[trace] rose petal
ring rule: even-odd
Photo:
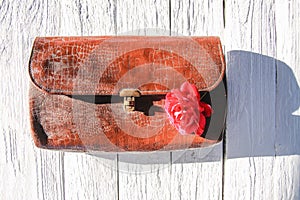
[[[210,105],[203,102],[200,102],[200,107],[204,108],[203,109],[202,113],[203,111],[203,113],[206,117],[210,117],[212,113],[212,109]]]
[[[191,118],[189,121],[184,123],[184,121],[181,122],[181,126],[183,130],[184,129],[186,133],[187,134],[191,134],[195,132],[199,127],[198,121],[195,121],[195,120]]]
[[[211,107],[207,104],[200,101],[200,96],[196,86],[191,84],[187,82],[184,82],[179,89],[174,89],[166,95],[165,106],[164,106],[171,124],[182,134],[190,134],[194,133],[200,136],[204,132],[206,121],[205,116],[210,116],[212,111]]]
[[[199,127],[196,132],[197,135],[201,136],[203,133],[205,129],[206,121],[206,119],[204,115],[202,114],[201,113],[199,123]]]
[[[191,98],[195,98],[195,96],[197,100],[201,100],[200,99],[199,93],[195,85],[193,85],[188,82],[185,82],[181,85],[180,90],[183,93],[187,95],[185,96],[191,96]]]

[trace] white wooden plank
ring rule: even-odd
[[[298,55],[300,51],[300,30],[299,26],[300,22],[300,2],[296,0],[286,2],[276,0],[276,23],[277,45],[277,82],[276,111],[276,135],[275,144],[276,156],[274,168],[274,175],[277,180],[273,191],[278,199],[300,199],[300,148],[299,144],[300,140],[300,108],[300,71],[299,67],[300,63],[300,59]]]
[[[128,0],[126,1],[117,1],[117,8],[116,12],[117,22],[117,34],[120,35],[159,35],[169,33],[169,1],[157,0],[144,1],[142,0]]]
[[[91,155],[87,155],[80,153],[66,153],[65,160],[65,168],[64,166],[65,174],[65,198],[68,199],[118,199],[117,167],[116,162],[116,155],[112,154],[104,155],[100,155],[96,156],[95,154]]]
[[[170,192],[171,187],[170,176],[171,173],[170,168],[170,152],[155,152],[153,153],[133,153],[119,154],[119,164],[118,168],[119,172],[119,199],[170,199]]]
[[[116,6],[114,0],[102,1],[79,0],[75,1],[69,0],[65,0],[61,5],[60,13],[61,19],[61,35],[71,36],[76,35],[92,36],[93,35],[97,36],[102,35],[114,35],[116,32]]]
[[[1,84],[1,122],[0,126],[1,134],[0,140],[1,144],[0,150],[1,154],[1,163],[0,172],[2,181],[1,186],[1,199],[63,199],[62,165],[62,158],[63,154],[58,152],[49,152],[35,148],[30,135],[28,107],[28,63],[34,38],[38,35],[52,34],[58,33],[57,19],[55,10],[58,2],[29,1],[25,1],[21,4],[17,1],[2,1],[0,4],[0,24],[1,28],[0,49],[1,75],[2,79]]]
[[[48,2],[40,1],[27,1],[22,4],[19,11],[20,15],[19,20],[21,22],[19,25],[20,32],[22,33],[22,39],[18,41],[23,45],[22,59],[23,67],[24,65],[27,74],[27,66],[30,55],[33,42],[36,36],[49,35],[55,35],[59,33],[59,17],[57,16],[59,7],[59,2],[57,1]],[[36,150],[35,158],[36,162],[37,181],[38,199],[64,199],[63,165],[63,152],[57,152],[42,150],[35,148]],[[24,84],[27,86],[28,82],[28,74],[23,75],[26,77]],[[24,115],[28,113],[23,111]]]
[[[173,0],[171,2],[171,26],[172,34],[181,34],[187,36],[191,35],[192,36],[219,36],[223,41],[224,28],[223,5],[223,0],[212,1],[214,0],[192,1],[185,0],[181,1],[177,1]]]
[[[222,161],[223,153],[222,154],[223,143],[221,142],[215,146],[196,150],[189,150],[185,152],[172,152],[172,171],[171,180],[172,185],[171,190],[171,199],[222,199],[222,172],[223,165]],[[223,16],[223,0],[215,1],[208,0],[202,1],[177,1],[173,0],[171,3],[171,25],[172,35],[183,35],[187,36],[191,35],[196,36],[218,36],[223,38],[224,25]]]
[[[172,157],[177,157],[178,160],[172,161],[172,174],[171,181],[172,185],[171,190],[171,199],[222,199],[222,145],[218,143],[218,145],[197,150],[188,150],[184,152],[181,152],[182,156],[178,158],[178,152],[172,153]]]
[[[118,199],[118,189],[117,158],[115,154],[109,154],[97,155],[95,154],[89,155],[82,153],[65,153],[64,162],[65,199]],[[98,1],[90,1],[86,0],[80,1],[75,1],[69,0],[67,1],[62,1],[60,10],[61,24],[61,35],[71,36],[74,35],[83,35],[87,36],[94,35],[114,35],[116,31],[115,27],[116,25],[115,14],[116,6],[113,0],[100,2]]]
[[[168,2],[143,2],[137,1],[117,2],[119,6],[115,6],[115,1],[102,2],[80,1],[65,1],[61,3],[57,1],[29,1],[23,2],[2,0],[0,4],[0,73],[1,79],[0,137],[0,158],[0,175],[3,180],[0,185],[0,199],[80,199],[84,198],[123,199],[158,199],[199,198],[220,199],[222,194],[220,185],[222,172],[220,162],[221,146],[194,152],[185,152],[182,157],[175,162],[166,155],[161,155],[157,162],[147,162],[143,164],[137,164],[125,156],[120,156],[118,165],[114,155],[88,156],[81,154],[53,152],[34,148],[29,132],[27,91],[28,85],[27,65],[34,37],[48,35],[87,35],[120,34],[140,28],[159,28],[166,29],[170,26]],[[185,35],[221,35],[228,52],[228,75],[229,109],[227,136],[227,158],[225,168],[224,199],[299,199],[299,133],[299,116],[296,112],[299,106],[299,57],[295,55],[299,52],[299,2],[295,0],[287,2],[277,1],[263,1],[249,2],[232,0],[226,2],[226,33],[223,35],[222,1],[205,1],[197,2],[171,1],[172,18],[171,23],[172,31]],[[138,31],[138,34],[159,34],[159,31]],[[120,169],[120,194],[118,195],[118,175],[116,169]],[[277,64],[277,93],[275,82]],[[207,157],[202,156],[211,150]]]
[[[274,178],[273,173],[275,149],[275,114],[276,74],[276,61],[274,58],[276,54],[275,7],[272,1],[250,1],[248,2],[231,0],[233,1],[226,1],[226,50],[228,51],[227,58],[228,108],[226,146],[226,156],[224,176],[224,199],[274,199]]]
[[[170,164],[170,153],[168,152],[162,153],[159,152],[155,153],[139,153],[134,155],[126,154],[119,154],[119,199],[170,199],[170,185],[171,187],[170,178],[171,171]],[[169,34],[168,27],[169,29],[169,2],[161,0],[152,1],[132,0],[126,1],[117,1],[117,35],[164,35]]]

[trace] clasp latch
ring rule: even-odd
[[[135,110],[135,99],[136,97],[140,97],[141,95],[140,91],[136,89],[122,89],[120,92],[120,97],[124,97],[124,102],[123,107],[126,112],[131,112]]]

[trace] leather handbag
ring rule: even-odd
[[[225,122],[226,92],[217,88],[224,82],[225,64],[220,38],[216,37],[118,36],[98,36],[96,37],[39,37],[35,39],[29,64],[29,72],[31,83],[29,95],[31,131],[35,145],[40,148],[75,151],[107,151],[111,152],[173,150],[177,149],[196,148],[214,144],[221,140]],[[198,90],[201,100],[212,107],[213,113],[206,117],[204,131],[201,135],[193,134],[183,134],[175,127],[166,111],[166,94],[181,87],[186,81]],[[221,98],[223,102],[214,104],[214,91],[220,91],[216,98]],[[219,118],[213,118],[216,114]]]

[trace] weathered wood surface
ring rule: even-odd
[[[300,121],[300,117],[292,114],[300,106],[299,89],[299,35],[299,1],[291,1],[283,3],[282,1],[246,1],[226,1],[226,30],[227,70],[228,96],[229,105],[227,122],[226,157],[224,176],[224,199],[300,199],[300,166],[299,145]]]
[[[174,161],[171,166],[171,184],[172,186],[170,191],[171,195],[171,199],[222,199],[222,175],[223,171],[222,148],[223,143],[220,143],[214,147],[206,149],[200,149],[186,152],[182,155],[177,152],[171,153]],[[224,26],[223,23],[223,6],[222,1],[198,1],[200,2],[186,0],[180,1],[172,0],[170,6],[171,14],[171,35],[217,35],[221,37],[221,42],[223,39]]]
[[[120,1],[113,0],[101,1],[80,0],[76,1],[29,1],[1,0],[0,5],[0,75],[1,79],[0,116],[0,176],[2,180],[0,184],[0,199],[300,199],[300,88],[300,59],[299,55],[300,47],[300,4],[299,0],[283,1],[277,0],[241,1],[234,0],[168,1],[159,0],[153,1],[132,0]],[[228,108],[226,140],[215,147],[183,152],[168,152],[143,155],[137,154],[95,154],[91,155],[40,150],[34,147],[30,134],[28,112],[28,84],[29,80],[27,68],[33,41],[36,36],[71,35],[121,35],[128,33],[143,35],[219,35],[225,47],[227,58]]]

